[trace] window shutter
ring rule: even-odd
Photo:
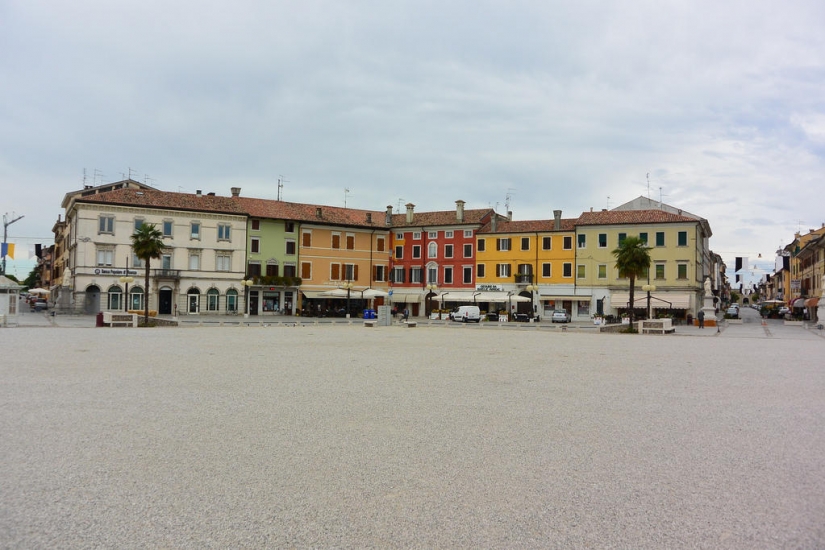
[[[358,266],[357,264],[353,266],[353,280],[356,281],[358,280]]]
[[[501,239],[496,239],[496,250],[499,251],[501,250]]]
[[[339,280],[340,278],[340,264],[331,264],[331,279],[334,280]]]
[[[311,247],[311,233],[305,232],[304,234],[303,232],[302,242],[302,246],[305,247]]]

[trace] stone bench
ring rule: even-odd
[[[417,321],[405,321],[404,324],[406,327],[407,328],[416,328],[417,324]]]
[[[675,332],[675,327],[672,326],[672,319],[658,319],[654,320],[643,320],[638,322],[639,334],[666,334]]]
[[[131,314],[108,312],[103,312],[103,321],[104,325],[112,327],[118,326],[129,327],[137,327],[137,314]]]
[[[376,326],[377,322],[377,320],[365,320],[364,322],[364,326],[368,328],[373,328]]]

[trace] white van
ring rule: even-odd
[[[473,322],[479,323],[481,319],[480,316],[480,310],[478,306],[460,306],[450,313],[450,317],[453,321],[468,322],[472,321]]]

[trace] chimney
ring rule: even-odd
[[[456,216],[457,222],[462,223],[464,222],[464,209],[465,201],[461,200],[455,201],[456,205]]]
[[[320,207],[316,207],[316,218],[320,219],[323,217],[322,214],[322,208]]]
[[[241,188],[239,187],[232,187],[231,190],[231,196],[234,197],[239,197],[241,190]]]
[[[559,230],[561,229],[561,222],[562,210],[555,210],[553,211],[554,217],[554,229],[558,231]]]
[[[508,221],[512,221],[512,211],[508,211],[507,214],[507,219]]]
[[[406,223],[408,224],[412,224],[414,219],[414,209],[415,205],[412,203],[408,203],[404,206],[406,206]]]
[[[214,196],[216,195],[215,192],[208,192],[207,195],[210,196]]]
[[[495,233],[497,229],[497,218],[498,216],[494,212],[492,216],[491,217],[491,230],[494,234]]]
[[[197,191],[196,189],[196,196],[202,196],[202,192],[199,188]]]
[[[371,224],[372,224],[372,213],[368,212],[366,214],[366,223]]]
[[[392,219],[393,209],[392,205],[388,205],[386,208],[385,225],[387,226],[391,226],[392,224]]]

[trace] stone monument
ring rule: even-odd
[[[701,309],[704,313],[704,324],[706,327],[711,326],[717,326],[717,319],[710,277],[707,277],[704,282],[704,291],[703,306]],[[694,323],[698,325],[698,320]]]

